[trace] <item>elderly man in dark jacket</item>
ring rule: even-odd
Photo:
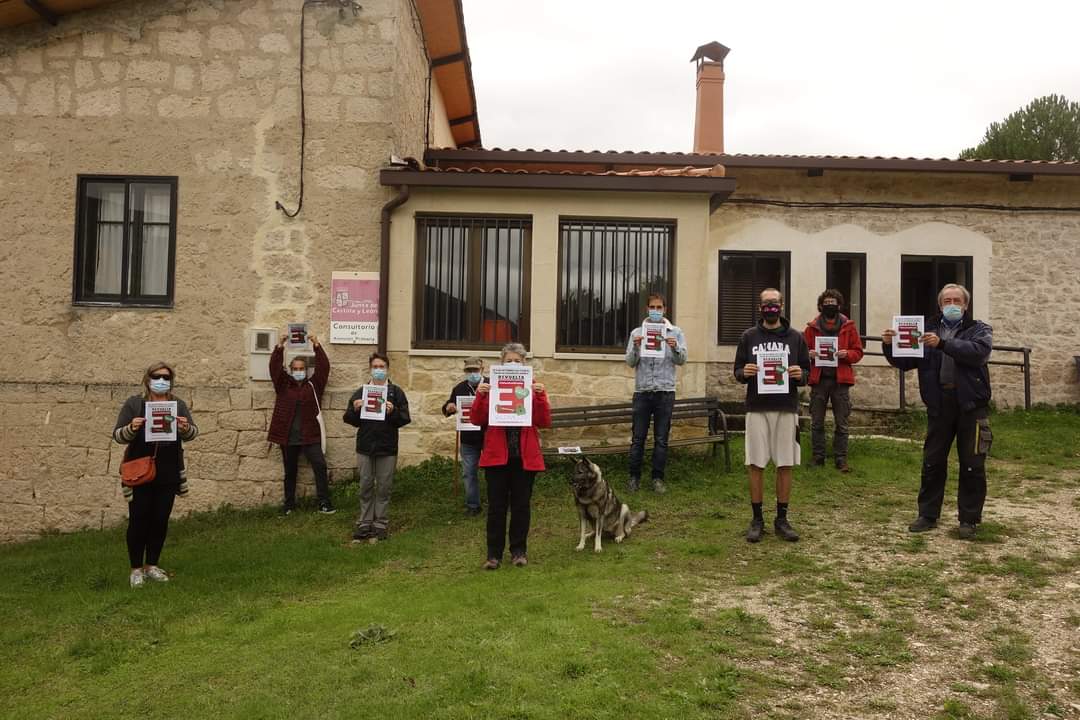
[[[958,512],[959,536],[963,539],[973,539],[980,521],[987,491],[985,461],[992,439],[988,417],[991,392],[988,362],[992,348],[992,328],[988,324],[972,319],[969,310],[971,293],[961,285],[946,284],[939,293],[937,300],[942,314],[927,320],[922,338],[925,348],[923,357],[894,357],[892,353],[893,330],[882,331],[882,342],[885,356],[889,363],[902,370],[918,369],[921,396],[927,408],[928,429],[925,441],[921,483],[918,499],[919,516],[909,527],[910,532],[923,532],[936,528],[943,502],[950,448],[955,439],[959,460]]]
[[[287,339],[284,335],[271,354],[269,370],[276,394],[275,404],[267,440],[281,446],[284,469],[284,493],[283,514],[289,515],[296,507],[295,493],[300,454],[306,457],[314,473],[320,513],[329,514],[335,512],[330,499],[327,466],[323,448],[322,429],[318,421],[320,410],[320,399],[324,392],[330,372],[330,362],[317,338],[311,334],[310,339],[314,350],[315,366],[309,377],[306,360],[302,357],[295,357],[290,361],[288,373],[283,366],[284,346]]]

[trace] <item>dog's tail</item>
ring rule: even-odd
[[[629,527],[632,528],[649,520],[649,516],[647,510],[642,510],[632,516],[629,523]]]

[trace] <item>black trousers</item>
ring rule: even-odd
[[[327,466],[320,442],[304,445],[281,445],[284,468],[284,501],[286,506],[293,507],[296,503],[296,488],[299,459],[302,453],[307,459],[314,473],[318,500],[322,502],[329,502],[329,492]]]
[[[921,485],[918,497],[919,515],[934,520],[940,516],[947,477],[948,458],[952,444],[956,440],[959,461],[958,504],[958,518],[961,523],[980,523],[987,490],[985,462],[992,441],[987,408],[981,408],[965,413],[960,410],[955,392],[946,391],[939,414],[928,417],[928,433],[925,441]]]
[[[166,539],[168,524],[175,498],[177,487],[176,483],[155,481],[144,485],[133,488],[133,499],[128,503],[129,521],[126,537],[131,569],[140,568],[144,565],[157,565]]]
[[[506,465],[486,468],[488,504],[486,531],[488,558],[502,559],[506,538],[506,518],[508,508],[510,513],[509,534],[509,548],[512,556],[526,555],[527,549],[527,539],[531,518],[531,498],[536,472],[524,470],[520,459],[512,459]]]

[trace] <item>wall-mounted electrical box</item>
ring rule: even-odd
[[[269,369],[269,360],[276,343],[275,330],[268,328],[252,328],[249,332],[249,375],[253,380],[270,381]]]

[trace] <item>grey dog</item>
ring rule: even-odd
[[[629,535],[635,526],[648,520],[647,510],[632,514],[628,505],[620,501],[611,487],[603,478],[601,469],[594,463],[583,457],[576,461],[570,482],[580,519],[580,543],[575,547],[578,551],[583,550],[587,539],[590,535],[594,537],[594,551],[598,553],[602,551],[601,536],[603,531],[613,536],[616,543],[621,543],[624,538]]]

